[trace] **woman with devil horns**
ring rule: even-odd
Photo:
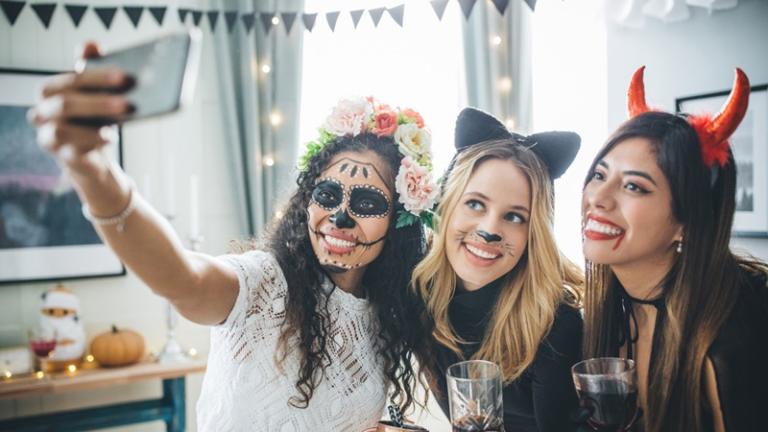
[[[750,88],[746,75],[737,68],[734,88],[723,110],[715,116],[686,116],[654,111],[646,105],[643,84],[643,67],[634,74],[629,92],[630,119],[618,128],[595,158],[584,185],[582,206],[584,251],[588,266],[586,270],[584,351],[586,357],[616,356],[634,359],[637,365],[639,402],[643,413],[636,428],[647,431],[752,431],[764,429],[764,411],[768,404],[768,369],[764,363],[768,355],[768,295],[765,263],[730,252],[729,243],[735,207],[736,166],[728,140],[746,113]]]

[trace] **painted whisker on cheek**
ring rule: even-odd
[[[504,252],[512,257],[516,256],[515,255],[515,247],[513,244],[509,243],[505,243],[503,246],[503,248]]]

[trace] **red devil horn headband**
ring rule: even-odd
[[[744,72],[736,67],[736,74],[732,90],[726,103],[719,113],[713,116],[707,115],[696,115],[687,117],[689,124],[696,130],[701,143],[703,160],[706,165],[712,167],[716,162],[723,167],[728,161],[728,150],[729,146],[728,139],[738,126],[746,114],[750,90],[749,80]],[[652,110],[646,105],[643,75],[645,67],[643,65],[634,72],[628,91],[628,107],[630,118]]]

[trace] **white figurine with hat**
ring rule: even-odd
[[[55,348],[48,357],[48,361],[57,362],[79,362],[85,352],[86,340],[84,328],[80,319],[80,309],[79,300],[73,292],[60,284],[42,294],[42,300],[40,320],[40,327],[43,337],[57,340]]]

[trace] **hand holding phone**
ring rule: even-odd
[[[123,94],[135,109],[120,121],[127,121],[160,115],[177,111],[191,102],[195,85],[200,54],[200,44],[201,34],[198,28],[189,31],[168,34],[159,38],[131,47],[113,51],[99,57],[84,59],[77,67],[78,71],[105,68],[117,68],[129,74],[136,82]],[[77,119],[79,124],[113,123],[115,119],[97,118]]]

